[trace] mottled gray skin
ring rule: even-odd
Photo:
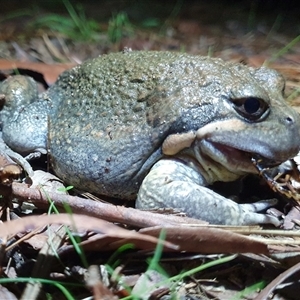
[[[264,159],[282,162],[295,155],[300,148],[299,115],[284,103],[282,95],[284,81],[275,71],[264,68],[256,69],[237,64],[227,63],[219,59],[167,52],[125,52],[101,56],[63,73],[52,87],[38,98],[35,92],[30,92],[29,100],[20,99],[10,88],[19,89],[12,78],[10,83],[4,82],[0,88],[0,93],[13,100],[6,102],[0,115],[4,140],[13,149],[25,155],[33,152],[50,150],[52,166],[57,175],[70,184],[97,194],[126,199],[137,199],[137,207],[145,209],[163,207],[173,207],[185,212],[189,216],[203,219],[215,224],[245,224],[268,223],[280,225],[276,218],[255,212],[267,207],[269,203],[262,203],[255,205],[240,205],[213,192],[205,187],[216,181],[232,181],[243,175],[257,172],[250,161],[251,155],[261,155]],[[257,109],[247,108],[249,97],[259,98]],[[31,89],[31,80],[25,79],[30,83],[24,85],[23,98]]]

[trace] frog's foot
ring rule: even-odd
[[[277,203],[273,200],[262,201],[252,204],[239,204],[218,194],[211,190],[203,186],[203,179],[199,173],[192,169],[177,161],[167,160],[161,160],[154,166],[144,180],[139,191],[136,207],[142,209],[151,209],[169,207],[178,209],[190,217],[201,219],[213,224],[238,225],[271,224],[278,226],[282,223],[276,217],[258,212],[267,208]]]
[[[281,221],[276,217],[269,214],[257,213],[260,212],[265,211],[270,208],[278,204],[278,200],[274,198],[272,199],[260,200],[260,201],[253,203],[243,204],[239,204],[243,211],[252,212],[252,217],[256,217],[257,219],[257,223],[255,224],[272,224],[277,227],[278,227],[282,224],[283,220]],[[263,215],[263,222],[259,221],[262,217]]]
[[[25,157],[25,160],[29,161],[33,159],[37,159],[41,157],[44,154],[46,154],[46,151],[43,149],[36,149],[36,151],[29,154]]]
[[[241,207],[246,211],[253,212],[257,212],[264,211],[274,206],[278,203],[278,200],[274,198],[272,199],[261,200],[259,201],[254,203],[240,204]]]
[[[1,137],[0,138],[0,150],[13,160],[15,162],[23,168],[30,178],[31,177],[32,177],[34,173],[32,168],[31,166],[25,158],[16,152],[11,149],[6,145]]]

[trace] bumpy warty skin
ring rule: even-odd
[[[102,195],[126,199],[135,199],[144,178],[148,175],[140,191],[138,206],[142,208],[178,205],[178,199],[169,201],[168,189],[165,182],[158,184],[157,171],[148,173],[151,168],[156,169],[156,162],[161,160],[168,163],[163,168],[158,164],[158,170],[170,169],[173,174],[168,174],[171,181],[178,162],[186,170],[182,173],[196,172],[199,178],[190,187],[197,185],[200,195],[206,185],[218,180],[230,181],[246,173],[256,172],[250,162],[241,153],[258,154],[270,160],[283,161],[295,155],[299,149],[299,116],[284,101],[282,97],[284,81],[275,71],[264,68],[256,69],[237,64],[226,63],[222,60],[179,53],[163,52],[131,51],[100,56],[63,73],[52,87],[40,97],[37,106],[41,106],[40,101],[47,103],[40,116],[48,115],[49,139],[45,148],[49,147],[53,168],[57,174],[69,184]],[[250,120],[238,113],[232,99],[246,99],[250,97],[261,98],[268,108],[258,120]],[[183,149],[171,156],[163,153],[162,146],[166,138],[174,134],[182,135],[189,132],[195,133],[195,140],[191,140],[189,149]],[[205,197],[212,198],[204,191],[205,202],[195,195],[190,201],[209,203]],[[6,117],[2,117],[3,129],[11,130]],[[231,148],[240,150],[233,153],[236,158],[231,159],[229,153]],[[202,208],[193,207],[200,219]],[[180,183],[172,194],[180,194]],[[185,176],[179,178],[175,176],[178,182],[185,182]],[[227,198],[222,198],[225,207]],[[225,223],[223,218],[217,223]],[[160,190],[155,196],[157,186]],[[262,220],[255,218],[255,222]]]

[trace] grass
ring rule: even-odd
[[[78,255],[79,256],[84,267],[88,268],[88,263],[85,255],[80,245],[81,240],[80,239],[77,235],[76,238],[66,226],[66,231],[71,242],[74,247],[75,251]],[[41,188],[47,197],[50,205],[48,210],[48,214],[51,214],[53,211],[55,214],[59,214],[59,210],[56,208],[54,203],[50,198],[45,190],[41,187]],[[72,215],[72,211],[69,205],[65,203],[64,208],[67,213],[71,215]],[[67,191],[73,188],[72,186],[69,186],[65,188],[65,191]],[[76,228],[75,224],[74,223],[73,227]],[[60,191],[63,189],[59,189]]]
[[[71,4],[69,0],[62,0],[68,13],[68,16],[59,15],[57,14],[49,14],[44,16],[38,17],[31,23],[31,27],[38,28],[42,28],[57,32],[69,38],[74,40],[91,41],[95,41],[99,40],[100,27],[98,23],[94,20],[87,17],[83,8],[81,5],[77,5],[76,8]]]
[[[262,280],[246,288],[240,292],[236,294],[237,295],[230,300],[233,300],[246,299],[252,294],[258,291],[258,290],[262,290],[266,285],[266,281],[264,281]],[[251,297],[248,298],[252,299]]]
[[[170,24],[174,23],[175,20],[178,16],[181,10],[184,3],[184,0],[177,0],[170,14],[160,29],[160,33],[162,36],[162,34],[164,35],[167,28]]]
[[[283,14],[279,14],[276,18],[274,23],[269,32],[267,35],[266,40],[270,41],[272,37],[276,34],[277,31],[282,25],[284,19],[282,15]]]
[[[27,28],[34,31],[41,30],[47,30],[55,34],[59,34],[66,38],[75,41],[81,41],[96,42],[103,41],[103,36],[106,35],[109,42],[112,43],[117,43],[124,37],[130,37],[134,35],[138,27],[133,25],[125,11],[120,11],[112,14],[111,18],[109,19],[107,28],[101,28],[101,25],[94,19],[87,17],[86,13],[82,5],[78,4],[76,6],[71,3],[70,0],[61,0],[66,10],[67,15],[65,15],[54,13],[50,13],[39,16],[38,8],[16,11],[7,16],[0,18],[0,22],[24,16],[36,16],[29,24]],[[152,17],[145,18],[137,25],[140,27],[146,29],[148,28],[152,29],[161,27],[159,32],[164,33],[166,29],[175,19],[178,15],[185,0],[177,0],[170,14],[163,23],[158,18]]]
[[[118,13],[113,15],[109,21],[108,24],[107,34],[110,41],[110,42],[114,43],[119,42],[122,38],[124,36],[128,36],[132,35],[134,31],[133,26],[129,20],[128,16],[127,16],[126,12],[120,12]]]
[[[61,282],[54,280],[47,279],[41,278],[24,277],[20,277],[16,278],[0,278],[0,284],[11,283],[38,283],[51,285],[59,289],[62,293],[68,300],[73,300],[77,298],[73,297],[69,290],[66,287],[70,286],[75,287],[84,287],[84,285],[83,284],[79,284],[71,283]]]
[[[249,13],[247,22],[248,32],[251,32],[255,27],[256,29],[256,20],[257,8],[257,4],[254,0],[253,2],[252,0]]]
[[[300,88],[298,88],[294,90],[286,99],[287,102],[291,102],[292,101],[300,96]]]
[[[76,6],[76,8],[67,0],[62,0],[69,15],[65,16],[57,14],[50,14],[37,18],[32,22],[31,27],[46,29],[59,33],[68,38],[78,41],[87,41],[96,42],[100,40],[103,33],[98,22],[90,18],[87,18],[82,6]],[[113,13],[108,22],[107,35],[109,42],[113,43],[117,43],[125,36],[131,36],[134,34],[135,28],[131,22],[126,12],[121,11],[117,13]],[[156,27],[160,24],[157,18],[147,18],[142,22],[141,26],[151,28]]]
[[[69,0],[61,0],[65,7],[68,14],[67,16],[62,15],[53,13],[41,16],[37,16],[39,14],[38,9],[34,8],[23,9],[15,11],[7,15],[0,18],[0,22],[4,22],[8,20],[12,20],[21,17],[29,17],[36,16],[33,21],[27,25],[28,29],[45,29],[62,34],[64,36],[74,40],[93,41],[99,40],[100,26],[96,21],[92,19],[87,17],[83,8],[82,5],[73,6]]]
[[[281,49],[275,53],[272,57],[264,62],[264,66],[267,66],[269,63],[274,61],[285,54],[293,48],[296,44],[300,42],[300,35],[299,35],[295,38]]]

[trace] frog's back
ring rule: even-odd
[[[103,118],[108,120],[113,118],[123,126],[134,121],[136,125],[139,120],[130,118],[129,113],[136,112],[135,116],[139,115],[139,111],[145,109],[147,98],[158,85],[166,89],[170,92],[174,88],[179,87],[181,75],[195,76],[198,79],[195,73],[195,67],[203,71],[204,67],[213,72],[209,65],[213,62],[219,62],[223,66],[224,62],[218,59],[213,59],[206,57],[194,56],[172,52],[140,51],[129,51],[100,56],[99,58],[89,60],[78,66],[63,73],[57,82],[49,91],[50,98],[60,98],[58,102],[62,105],[67,106],[71,104],[74,109],[68,110],[61,106],[59,110],[69,115],[78,113],[77,108],[85,110],[92,108],[101,108]],[[172,85],[167,86],[166,83],[170,83],[170,79]],[[217,69],[215,63],[213,69]]]
[[[159,52],[128,52],[101,56],[96,59],[90,60],[62,74],[56,84],[49,89],[48,96],[54,103],[58,103],[51,116],[50,123],[50,149],[54,167],[58,175],[73,185],[115,197],[134,198],[145,173],[149,168],[160,156],[159,148],[161,140],[165,135],[170,123],[178,118],[161,102],[164,93],[171,93],[172,88],[178,88],[179,74],[170,76],[179,66],[183,73],[182,59],[189,56],[167,52],[163,54]],[[168,115],[168,120],[156,116],[153,111],[149,111],[149,100],[159,85],[162,93],[154,101],[161,105],[160,112],[164,109]]]

